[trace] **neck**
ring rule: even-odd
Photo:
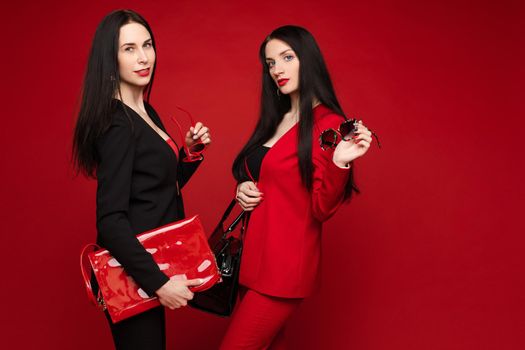
[[[296,115],[298,116],[300,109],[299,93],[297,91],[290,94],[290,99],[291,105],[290,112],[292,115]]]
[[[120,83],[120,94],[118,91],[116,98],[120,100],[127,105],[133,109],[144,110],[144,101],[143,97],[144,93],[144,87],[131,86],[125,83]]]
[[[300,107],[299,94],[298,92],[294,92],[290,94],[291,107],[289,112],[291,115],[295,115],[298,116],[300,111]],[[312,108],[314,108],[321,103],[318,98],[315,97],[312,102]]]

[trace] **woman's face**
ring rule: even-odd
[[[272,39],[266,44],[265,51],[266,63],[269,69],[269,73],[282,94],[290,94],[299,92],[299,60],[296,54],[288,44],[278,39]]]
[[[121,83],[121,87],[144,88],[150,81],[155,62],[156,56],[151,37],[148,31],[143,25],[133,22],[122,26],[120,29],[118,55],[118,64]]]

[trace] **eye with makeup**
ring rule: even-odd
[[[269,68],[273,68],[274,64],[275,66],[275,61],[267,61],[266,64],[267,62],[267,67]]]
[[[286,54],[283,58],[285,62],[288,62],[294,59],[295,57],[293,55],[289,54],[287,56]]]
[[[131,46],[126,46],[124,49],[124,51],[129,52],[133,52],[134,50],[135,49]]]

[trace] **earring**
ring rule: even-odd
[[[280,96],[280,92],[279,88],[276,89],[277,95],[279,98]]]

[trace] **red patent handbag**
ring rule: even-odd
[[[197,215],[190,218],[169,224],[143,233],[137,236],[138,240],[150,254],[163,272],[172,279],[188,279],[200,278],[205,281],[200,285],[188,288],[193,292],[203,291],[210,288],[220,280],[220,274],[213,254],[210,249],[199,218]],[[115,323],[160,305],[156,296],[148,296],[125,271],[116,259],[112,257],[110,253],[94,244],[88,244],[82,251],[80,259],[81,270],[89,299],[103,310],[107,310],[111,319]],[[92,269],[99,286],[99,291],[96,299],[93,293],[90,281],[90,269]],[[99,248],[97,250],[89,252],[91,247]]]

